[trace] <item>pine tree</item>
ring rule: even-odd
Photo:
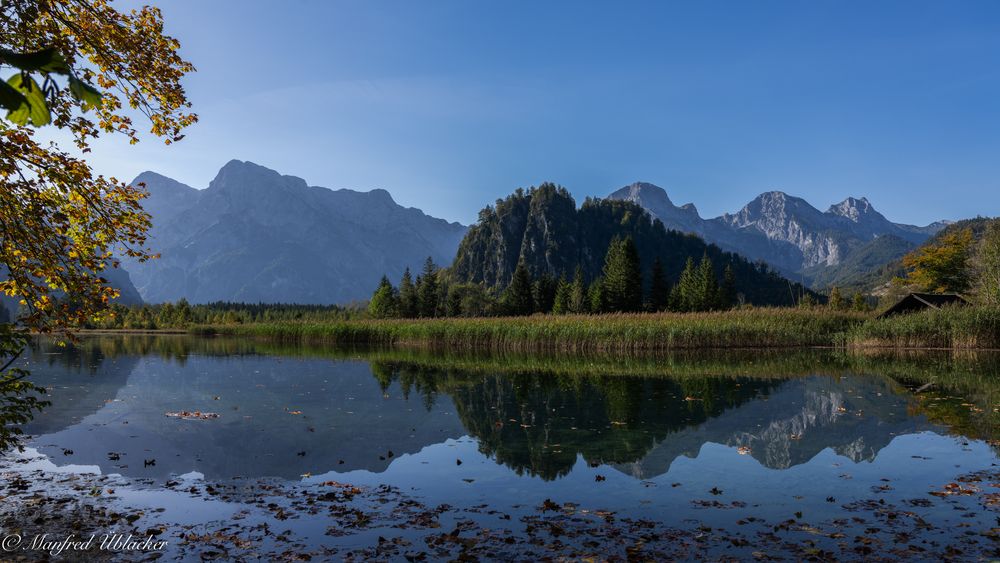
[[[562,315],[570,313],[571,285],[563,274],[558,282],[551,312],[556,315]]]
[[[617,312],[632,312],[639,311],[642,306],[642,279],[638,251],[633,239],[629,237],[622,240],[613,240],[606,255],[603,271],[605,300],[608,311]]]
[[[671,309],[676,311],[687,312],[695,310],[696,295],[698,282],[696,269],[693,257],[688,258],[677,285],[671,293]]]
[[[598,278],[588,287],[586,301],[588,313],[599,314],[607,311],[607,302],[604,289],[604,284],[602,278]]]
[[[576,268],[570,292],[569,303],[569,312],[576,314],[582,314],[588,312],[589,308],[587,297],[587,289],[584,280],[582,267],[579,264]]]
[[[649,305],[650,310],[656,312],[664,310],[668,305],[670,289],[663,267],[662,262],[659,257],[656,257],[652,266]]]
[[[409,268],[406,268],[402,277],[399,290],[400,304],[400,313],[403,318],[416,318],[419,314],[419,300],[417,290],[412,278]]]
[[[557,288],[556,280],[547,272],[544,272],[534,284],[533,294],[535,301],[535,312],[546,313],[551,312],[553,307]]]
[[[523,260],[517,265],[510,284],[505,291],[503,299],[506,311],[509,315],[531,315],[534,309],[534,301],[532,289],[532,282],[530,274]]]
[[[437,278],[438,270],[431,257],[428,257],[425,262],[423,271],[419,279],[418,286],[418,312],[420,317],[426,317],[431,318],[437,316],[438,312],[438,282]]]
[[[694,310],[701,311],[707,311],[717,308],[718,300],[718,283],[713,265],[711,259],[705,254],[700,262],[697,275],[698,285],[696,303]]]
[[[447,291],[445,300],[446,306],[446,315],[450,317],[457,317],[462,316],[463,312],[462,306],[463,290],[462,286],[458,285],[452,285]]]
[[[737,296],[735,274],[731,264],[727,264],[724,270],[723,279],[722,283],[719,287],[718,307],[721,309],[730,309],[736,304]]]
[[[369,302],[368,309],[369,315],[373,318],[379,319],[386,318],[392,318],[398,315],[399,306],[396,291],[387,277],[383,276],[380,283]]]

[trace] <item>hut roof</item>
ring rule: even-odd
[[[926,309],[938,309],[943,306],[948,305],[964,305],[969,304],[964,298],[957,294],[909,293],[894,305],[879,315],[878,318],[883,318],[897,314]]]

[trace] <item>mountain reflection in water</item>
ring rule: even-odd
[[[882,359],[813,352],[724,357],[672,356],[629,360],[597,358],[568,363],[544,358],[456,356],[402,352],[283,348],[243,341],[165,337],[87,337],[78,345],[62,349],[39,340],[25,362],[35,383],[50,388],[52,405],[25,428],[37,448],[56,462],[98,466],[102,472],[162,479],[196,470],[208,479],[268,476],[295,479],[310,472],[385,471],[397,458],[468,435],[475,439],[479,451],[518,474],[556,480],[572,472],[580,457],[591,465],[605,464],[641,480],[663,475],[680,456],[695,457],[707,442],[738,448],[767,468],[784,469],[805,463],[827,448],[855,462],[870,461],[897,436],[926,430],[993,439],[997,386],[992,360],[947,357]],[[216,420],[179,420],[164,413],[183,410],[220,413]],[[937,383],[932,389],[913,392],[931,376]]]

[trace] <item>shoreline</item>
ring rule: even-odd
[[[818,348],[823,349],[888,350],[1000,350],[1000,308],[965,307],[938,309],[881,319],[865,313],[811,309],[752,308],[710,313],[650,313],[587,315],[503,317],[306,321],[287,321],[140,329],[80,329],[80,335],[177,335],[245,337],[270,341],[338,345],[390,346],[532,352],[595,353],[643,353],[676,350],[698,350],[741,349],[754,350]]]

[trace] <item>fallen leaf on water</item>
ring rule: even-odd
[[[176,418],[196,420],[202,420],[215,419],[221,417],[218,413],[195,411],[179,411],[177,412],[169,412],[165,413],[166,416]]]

